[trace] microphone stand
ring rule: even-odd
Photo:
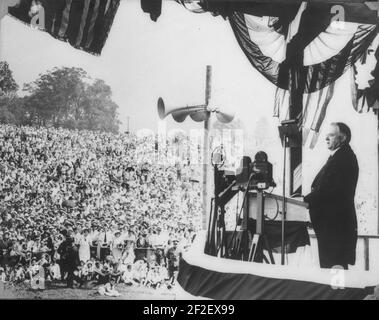
[[[282,184],[283,188],[282,209],[281,234],[281,264],[284,265],[285,263],[285,226],[287,210],[286,207],[286,189],[287,167],[287,148],[296,145],[296,137],[298,137],[298,128],[296,120],[286,120],[282,122],[280,127],[279,125],[279,133],[282,140],[283,148],[283,156],[284,154],[283,163],[283,180]],[[298,143],[302,142],[297,142]]]
[[[281,265],[285,265],[285,232],[286,210],[286,176],[287,170],[286,172],[287,160],[287,154],[288,138],[286,134],[284,134],[283,139],[284,156],[283,163],[283,181],[282,186],[283,188],[282,193],[283,191],[282,206],[282,212],[281,231]]]

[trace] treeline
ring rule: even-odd
[[[19,89],[7,62],[0,62],[0,123],[19,125],[28,125],[62,127],[72,129],[84,129],[98,131],[118,132],[120,123],[118,119],[118,105],[113,101],[111,88],[102,80],[93,80],[82,68],[56,68],[41,75],[34,81],[23,86],[24,96],[19,95]]]

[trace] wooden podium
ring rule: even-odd
[[[301,221],[306,222],[310,221],[309,214],[306,203],[300,200],[293,198],[286,198],[286,221]],[[283,197],[278,195],[268,193],[264,193],[264,213],[268,218],[277,220],[281,220],[281,216]],[[249,194],[249,218],[257,219],[257,212],[259,212],[259,202],[257,198],[257,192],[251,191]],[[280,214],[276,214],[279,210]]]
[[[244,211],[241,229],[244,233],[248,233],[247,226],[249,218],[256,220],[256,230],[253,236],[248,257],[248,261],[262,261],[262,259],[273,264],[275,263],[265,230],[265,216],[272,220],[282,221],[283,217],[283,197],[273,194],[267,193],[262,190],[256,191],[253,190],[248,192],[244,205]],[[298,221],[305,222],[309,221],[309,216],[307,206],[303,201],[290,198],[285,198],[286,208],[286,214],[285,221]],[[263,242],[264,242],[269,254],[269,259],[267,259],[263,253]]]
[[[249,190],[244,198],[242,212],[242,216],[239,216],[236,228],[231,239],[225,249],[228,258],[240,260],[260,262],[264,261],[267,263],[275,264],[274,258],[272,252],[265,229],[265,220],[282,222],[283,216],[283,197],[275,194],[268,193],[263,190]],[[286,215],[284,225],[286,221],[293,221],[306,222],[310,221],[307,206],[304,202],[298,199],[290,198],[286,197],[285,201],[286,207]],[[249,219],[254,219],[256,222],[254,233],[248,230],[248,225]],[[263,252],[263,247],[267,248],[269,256],[267,258]],[[236,237],[238,225],[240,236]],[[281,236],[284,237],[283,231]],[[285,243],[283,238],[282,243]]]

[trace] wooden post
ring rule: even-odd
[[[208,169],[210,165],[209,163],[209,132],[210,112],[208,112],[204,124],[203,160],[203,199],[202,226],[202,230],[207,230],[208,217],[209,213],[209,203],[210,199],[208,199],[208,187],[209,189],[208,174],[209,170]],[[207,65],[206,72],[206,82],[205,103],[207,107],[209,103],[211,95],[211,89],[212,67]]]
[[[287,142],[288,138],[284,135],[283,142],[283,154],[284,152],[283,159],[283,178],[282,187],[283,187],[282,191],[283,195],[282,204],[282,209],[281,230],[281,265],[285,265],[285,233],[286,209],[286,178],[287,166]]]
[[[377,148],[377,152],[378,170],[378,176],[379,174],[379,109],[377,109],[376,111],[375,109],[377,116]],[[379,236],[379,180],[378,183],[377,188],[378,186],[377,202],[378,220],[377,224],[378,230],[377,228],[377,233]]]
[[[256,228],[256,234],[261,235],[259,236],[264,236],[264,222],[265,218],[264,211],[264,197],[263,192],[262,190],[258,190],[257,195],[257,205]],[[270,248],[265,248],[268,249]]]
[[[205,230],[207,229],[208,220],[207,218],[209,213],[207,212],[208,206],[208,191],[207,193],[208,185],[208,181],[207,177],[208,165],[207,161],[208,157],[208,144],[209,118],[208,118],[204,121],[203,150],[203,186],[202,184],[203,192],[203,204],[202,225],[202,229]]]
[[[247,224],[249,217],[250,200],[250,196],[248,191],[246,194],[246,198],[244,199],[243,208],[243,217],[241,226],[241,230],[243,231],[247,231],[247,228],[248,224]]]
[[[365,269],[367,271],[369,271],[370,262],[369,261],[369,237],[365,237],[363,238],[364,242],[364,253]]]

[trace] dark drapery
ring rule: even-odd
[[[101,54],[111,28],[121,0],[39,0],[45,11],[45,26],[44,31],[48,32],[51,36],[60,40],[69,42],[74,47],[96,55]],[[20,4],[14,7],[9,8],[9,14],[27,24],[31,24],[32,18],[29,14],[32,3],[32,0],[21,0]]]
[[[297,221],[286,221],[285,228],[285,243],[286,253],[294,253],[300,247],[310,245],[310,240],[309,236],[305,222]],[[265,231],[270,245],[274,252],[281,253],[281,238],[282,234],[281,225],[281,221],[265,221]],[[254,235],[256,228],[256,220],[252,219],[248,219],[248,228]]]
[[[338,54],[327,60],[320,63],[308,66],[303,66],[304,72],[306,74],[305,81],[304,93],[311,93],[322,89],[334,82],[362,56],[376,36],[376,29],[368,28],[359,28],[353,38]],[[263,54],[258,45],[254,43],[254,39],[251,39],[245,22],[243,13],[234,12],[229,15],[229,20],[237,40],[241,48],[253,66],[256,69],[271,82],[281,89],[289,90],[288,78],[285,77],[279,78],[279,72],[280,68],[284,69],[281,63],[276,62]],[[296,41],[290,48],[292,53],[296,52]],[[289,68],[287,68],[287,76],[289,72]]]
[[[181,259],[179,267],[178,281],[182,288],[191,295],[204,297],[219,300],[361,300],[373,292],[373,287],[363,288],[354,288],[334,289],[329,285],[306,281],[265,277],[252,274],[233,273],[219,272],[189,264],[185,259]]]

